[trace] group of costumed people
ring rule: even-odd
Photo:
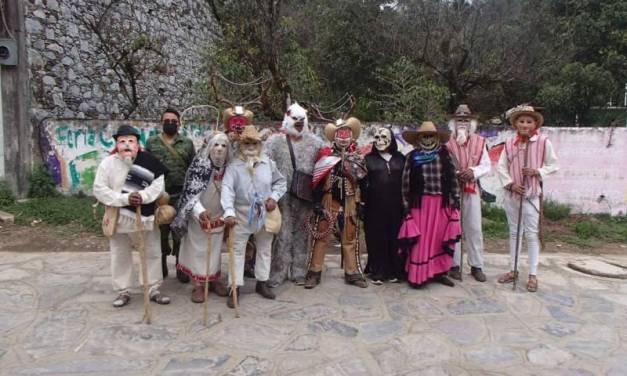
[[[406,281],[412,288],[421,288],[431,281],[450,286],[463,278],[462,235],[471,277],[482,283],[487,279],[483,271],[483,238],[481,224],[481,187],[478,180],[492,171],[485,139],[477,133],[477,119],[467,105],[460,105],[451,117],[446,131],[429,121],[401,133],[404,141],[414,147],[406,156],[400,151],[395,134],[387,127],[374,128],[372,148],[357,145],[363,126],[357,118],[340,119],[323,127],[324,142],[310,127],[306,110],[296,103],[288,107],[280,130],[267,137],[253,125],[253,113],[238,105],[223,112],[223,130],[208,132],[198,152],[180,132],[180,115],[172,109],[162,114],[163,133],[149,139],[145,151],[141,150],[138,130],[123,124],[113,136],[117,146],[99,165],[93,187],[94,196],[106,207],[103,228],[110,241],[112,279],[117,295],[112,305],[119,308],[129,303],[132,280],[132,248],[139,243],[144,248],[146,273],[141,273],[140,282],[147,290],[150,301],[167,305],[171,299],[158,290],[167,274],[166,255],[175,254],[178,280],[192,283],[191,300],[197,303],[206,301],[205,283],[233,309],[237,304],[238,289],[243,286],[247,248],[254,243],[254,264],[255,292],[268,299],[276,299],[272,288],[289,281],[311,290],[321,283],[326,252],[333,237],[338,240],[345,283],[359,287]],[[557,159],[550,141],[540,131],[544,119],[533,107],[524,105],[508,111],[508,118],[517,133],[506,142],[495,170],[505,191],[504,204],[510,230],[511,270],[497,278],[499,283],[514,283],[518,277],[518,255],[525,235],[528,251],[528,292],[538,290],[537,271],[540,247],[539,234],[543,180],[557,169]],[[221,270],[221,256],[226,241],[233,250],[225,285]],[[360,232],[362,222],[368,258],[364,269],[361,264]]]

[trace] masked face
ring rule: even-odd
[[[440,143],[438,136],[435,134],[426,134],[421,137],[419,141],[419,145],[421,149],[426,151],[430,151],[436,148]]]
[[[468,138],[470,124],[470,120],[469,119],[461,118],[457,118],[459,119],[455,119],[455,129],[456,141],[460,144],[465,144]]]
[[[337,147],[341,149],[345,149],[349,147],[352,141],[352,133],[351,129],[347,128],[339,128],[335,133],[335,135],[334,142]]]
[[[378,128],[375,132],[374,138],[375,140],[375,146],[377,150],[382,152],[386,151],[389,147],[392,141],[392,135],[390,130],[386,128]]]
[[[234,116],[228,120],[228,132],[237,134],[239,136],[243,131],[245,126],[248,125],[248,120],[246,117],[242,116]]]
[[[307,114],[306,110],[296,103],[293,103],[288,109],[284,117],[283,123],[283,127],[287,133],[295,136],[299,136],[304,130],[308,129],[308,121]]]
[[[514,125],[519,135],[525,137],[529,137],[537,127],[537,123],[534,117],[526,115],[521,115],[516,118]]]
[[[173,113],[165,112],[162,117],[162,128],[164,133],[170,136],[174,136],[178,132],[180,123],[178,117]]]
[[[123,161],[128,164],[132,164],[134,160],[137,155],[139,148],[139,146],[136,135],[127,135],[125,136],[119,136],[116,141],[116,150],[118,154]]]
[[[213,165],[218,167],[222,167],[226,161],[228,150],[228,146],[229,142],[228,137],[224,134],[219,134],[211,139],[209,148],[210,148],[209,154]]]
[[[261,148],[261,143],[258,141],[253,140],[249,139],[245,139],[241,141],[240,146],[240,150],[242,154],[246,157],[250,158],[251,157],[255,157],[259,156]]]

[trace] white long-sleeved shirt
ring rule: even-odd
[[[94,196],[98,201],[107,206],[118,207],[129,206],[129,193],[122,193],[122,189],[129,171],[131,167],[122,161],[117,154],[113,154],[104,158],[98,167],[93,186],[93,192]],[[142,203],[153,203],[164,191],[165,187],[164,176],[162,175],[152,181],[149,186],[138,192],[142,198]],[[118,233],[135,232],[135,217],[121,210],[118,220],[117,229]],[[142,222],[146,231],[152,230],[154,223],[154,215],[147,217],[142,216]]]
[[[258,162],[254,165],[254,183],[245,161],[239,158],[234,159],[226,168],[222,183],[221,203],[224,210],[224,217],[235,217],[239,208],[240,218],[247,216],[247,211],[251,204],[249,197],[250,188],[254,186],[255,191],[261,195],[264,201],[269,198],[274,199],[277,203],[287,190],[287,185],[286,180],[278,170],[274,161],[270,160],[267,156],[262,156]]]
[[[484,147],[482,151],[481,157],[479,163],[475,166],[469,168],[473,171],[474,179],[477,180],[491,172],[491,161],[487,149]]]

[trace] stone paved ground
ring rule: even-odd
[[[540,278],[540,291],[535,294],[498,285],[495,281],[497,275],[508,267],[505,255],[486,255],[488,283],[480,284],[468,277],[454,288],[434,284],[423,290],[413,290],[404,285],[371,286],[364,290],[344,285],[336,256],[328,256],[329,270],[325,273],[322,285],[311,291],[290,284],[279,288],[277,301],[264,300],[252,292],[254,282],[250,280],[241,300],[242,317],[236,320],[221,298],[210,296],[210,327],[202,327],[202,306],[189,301],[190,287],[168,278],[164,290],[174,298],[170,306],[153,306],[154,325],[141,324],[142,304],[141,295],[134,295],[131,305],[119,310],[111,307],[108,253],[21,253],[1,252],[0,260],[0,374],[5,375],[150,375],[502,375],[627,375],[627,284],[623,281],[587,276],[565,268],[570,256],[561,254],[543,256]],[[613,260],[626,264],[627,256],[613,256]]]

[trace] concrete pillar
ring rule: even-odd
[[[29,68],[26,47],[26,37],[24,25],[24,0],[5,0],[5,17],[12,35],[17,40],[18,54],[18,66],[3,66],[0,72],[2,107],[1,113],[2,117],[3,155],[4,178],[12,189],[20,196],[24,196],[27,191],[28,175],[32,169],[33,141],[33,132],[34,126],[31,122],[29,115],[30,89],[29,78]],[[6,39],[10,35],[3,29],[0,33]]]

